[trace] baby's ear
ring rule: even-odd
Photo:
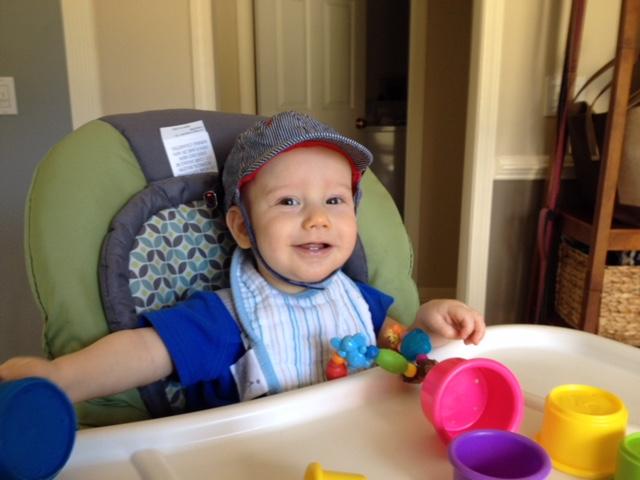
[[[226,215],[226,223],[231,233],[239,247],[245,249],[251,248],[251,244],[247,228],[242,214],[239,207],[234,205],[229,208]]]

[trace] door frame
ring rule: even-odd
[[[61,10],[62,16],[69,91],[72,126],[75,129],[89,121],[102,116],[103,112],[95,26],[94,21],[95,15],[93,1],[61,0]]]
[[[421,189],[424,126],[425,116],[426,47],[427,33],[426,29],[428,10],[428,2],[421,0],[410,0],[409,52],[407,114],[405,158],[404,213],[404,221],[413,249],[413,279],[417,280],[417,267],[420,262],[421,255],[420,248],[420,231],[422,214]],[[413,208],[406,208],[411,204]]]
[[[505,0],[477,0],[473,2],[471,40],[471,53],[469,73],[469,90],[465,146],[459,252],[458,261],[458,276],[456,296],[484,314],[486,305],[493,192],[497,159],[498,120]]]

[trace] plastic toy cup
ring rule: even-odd
[[[0,383],[0,478],[4,479],[37,480],[53,478],[64,466],[70,455],[75,439],[76,422],[74,409],[65,394],[56,386],[47,380],[33,377],[22,380]]]
[[[627,436],[619,446],[616,470],[614,480],[627,480],[640,479],[640,432]]]
[[[505,366],[497,361],[485,358],[477,358],[468,360],[460,358],[451,358],[438,363],[430,370],[422,384],[421,401],[423,412],[434,427],[441,440],[446,444],[459,435],[471,430],[490,429],[517,431],[521,425],[524,408],[524,397],[519,382],[513,373]]]
[[[454,480],[499,480],[503,479],[520,480],[542,480],[547,478],[551,471],[551,462],[549,456],[542,447],[532,440],[517,433],[501,430],[477,430],[458,436],[448,447],[449,459],[454,468]]]
[[[592,386],[568,384],[556,387],[546,396],[542,426],[536,440],[548,451],[555,468],[575,476],[594,479],[613,476],[618,448],[625,435],[628,417],[628,413],[622,401],[612,393]]]
[[[315,462],[309,464],[305,472],[304,480],[368,480],[364,475],[350,473],[331,471],[324,470],[320,464]]]

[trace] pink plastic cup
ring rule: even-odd
[[[524,410],[524,397],[519,382],[513,373],[505,366],[497,361],[485,358],[466,359],[458,358],[451,358],[438,363],[430,370],[422,384],[421,395],[421,403],[424,414],[434,427],[439,437],[445,444],[465,432],[482,429],[495,429],[517,432],[521,424]]]

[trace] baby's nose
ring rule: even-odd
[[[326,228],[330,226],[330,221],[329,217],[325,208],[321,206],[309,208],[304,221],[304,228],[308,229],[315,228]]]

